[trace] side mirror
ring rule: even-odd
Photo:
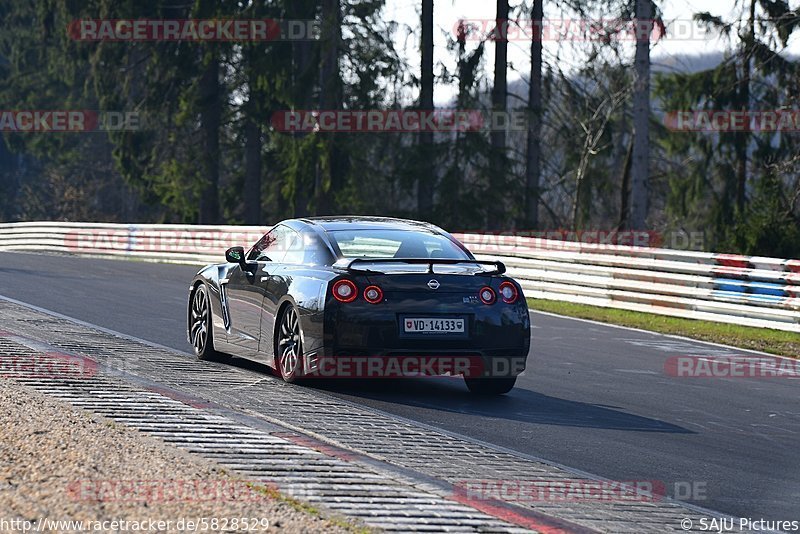
[[[245,255],[243,247],[239,246],[235,246],[228,249],[225,254],[226,261],[230,263],[236,263],[240,265],[244,269],[246,264],[245,259]]]

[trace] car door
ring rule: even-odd
[[[277,318],[278,304],[282,297],[288,293],[292,277],[292,270],[303,263],[305,251],[303,239],[300,234],[291,229],[287,228],[285,233],[280,236],[285,252],[280,263],[273,264],[268,277],[266,289],[262,303],[261,330],[262,334],[260,339],[258,359],[271,364],[274,353],[274,342],[273,335]]]
[[[285,253],[288,228],[284,226],[276,226],[256,243],[247,256],[247,269],[237,265],[229,273],[226,290],[230,319],[230,331],[227,341],[238,346],[240,350],[238,354],[244,357],[258,359],[259,345],[261,334],[261,320],[265,295],[270,291],[271,275],[282,260]]]

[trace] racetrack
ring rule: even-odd
[[[658,335],[534,313],[532,350],[527,371],[510,395],[493,400],[471,397],[461,380],[444,378],[377,381],[369,383],[329,382],[315,386],[335,395],[366,406],[616,480],[661,480],[670,488],[675,481],[705,483],[707,498],[693,503],[738,516],[773,519],[796,519],[796,504],[800,499],[800,466],[796,454],[800,425],[797,380],[785,378],[767,379],[683,379],[666,376],[662,370],[667,357],[682,354],[730,353],[730,349]],[[97,325],[188,352],[184,322],[188,283],[197,267],[14,253],[0,253],[0,294]],[[264,374],[266,368],[240,361],[249,372]]]

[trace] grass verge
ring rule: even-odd
[[[678,335],[694,339],[713,342],[795,358],[800,357],[800,335],[796,333],[771,329],[750,327],[730,324],[658,315],[655,314],[558,301],[528,298],[529,307],[533,310],[580,318],[667,334]]]

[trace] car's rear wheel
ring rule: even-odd
[[[514,387],[516,380],[516,376],[512,377],[490,378],[464,378],[466,384],[471,393],[482,395],[501,395],[509,392]]]
[[[190,309],[191,318],[190,339],[196,355],[200,360],[213,361],[218,361],[224,359],[225,355],[216,351],[213,342],[213,331],[211,325],[211,310],[208,292],[205,285],[200,284],[194,292]]]
[[[282,314],[277,336],[276,350],[276,367],[282,378],[289,383],[295,382],[299,378],[302,373],[302,364],[303,354],[301,328],[299,318],[296,309],[293,305],[287,306]]]

